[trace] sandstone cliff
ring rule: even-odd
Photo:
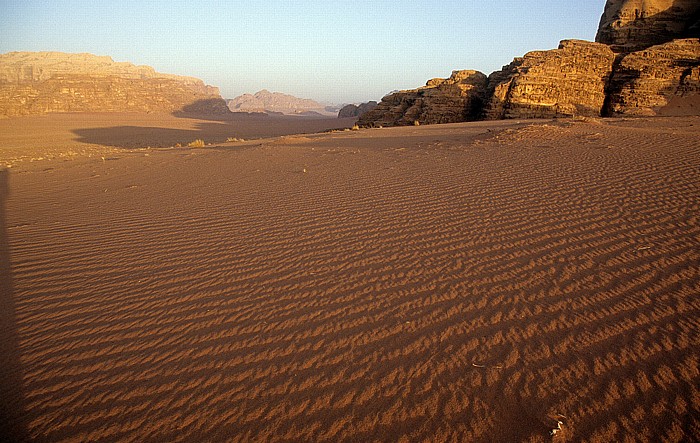
[[[700,110],[693,102],[700,98],[700,39],[682,39],[651,47],[645,50],[620,56],[613,75],[610,81],[608,103],[606,107],[606,115],[655,115],[662,113],[700,114]]]
[[[0,115],[9,116],[55,112],[168,112],[227,113],[228,110],[216,87],[205,85],[200,79],[159,73],[149,66],[136,66],[130,63],[115,62],[109,57],[86,54],[70,54],[54,52],[16,52],[0,55]]]
[[[370,101],[359,105],[349,104],[340,109],[338,113],[338,117],[341,118],[359,117],[367,112],[372,110],[377,107],[378,103],[375,101]]]
[[[471,70],[454,71],[448,79],[434,79],[427,82],[426,86],[417,89],[397,92],[384,97],[376,108],[362,115],[357,123],[362,126],[391,126],[410,125],[415,123],[426,124],[459,122],[476,119],[481,111],[486,94],[487,78],[483,73]]]
[[[325,109],[325,105],[310,99],[299,98],[292,95],[275,92],[271,92],[267,90],[261,90],[254,94],[244,94],[228,101],[228,106],[231,111],[236,112],[262,112],[301,115],[315,113],[323,115],[328,113]]]
[[[700,37],[700,1],[696,0],[607,0],[595,41],[610,45],[615,52],[632,52],[640,50],[675,39],[691,37]]]
[[[376,109],[363,115],[358,123],[365,126],[386,126],[411,124],[415,121],[422,123],[440,123],[472,120],[478,118],[494,119],[513,118],[548,118],[574,116],[683,114],[700,115],[700,0],[607,0],[595,43],[576,40],[563,40],[557,50],[530,52],[489,76],[487,86],[475,71],[456,71],[449,80],[432,80],[423,88],[393,93],[383,98]]]
[[[556,50],[530,52],[489,77],[489,89],[490,100],[484,116],[489,119],[516,118],[549,118],[571,116],[599,116],[604,105],[606,85],[612,71],[615,56],[607,45],[576,40],[564,40]]]

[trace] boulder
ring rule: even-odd
[[[224,101],[220,96],[217,88],[205,85],[200,79],[159,73],[149,66],[136,66],[130,63],[116,63],[111,58],[85,54],[70,54],[54,52],[16,52],[0,55],[0,115],[10,116],[59,112],[191,112],[210,114],[220,114],[229,112]]]
[[[517,118],[550,118],[576,116],[600,116],[604,105],[606,94],[606,85],[612,72],[615,56],[611,49],[606,45],[578,40],[563,40],[558,49],[546,51],[533,51],[521,58],[517,58],[501,70],[490,75],[488,89],[490,100],[485,111],[485,118],[490,119]]]
[[[360,105],[349,104],[340,109],[338,113],[338,118],[344,118],[359,117],[367,112],[372,110],[377,107],[378,103],[375,101],[371,101],[369,102],[360,104]]]
[[[679,38],[700,37],[700,1],[696,0],[607,0],[595,41],[610,45],[615,52],[634,52]]]
[[[470,70],[454,71],[448,79],[434,79],[427,82],[426,86],[416,89],[396,92],[384,97],[376,107],[360,116],[358,124],[362,126],[391,126],[412,125],[416,123],[427,124],[460,122],[478,119],[486,95],[487,77],[481,72]]]
[[[606,115],[633,115],[646,116],[664,114],[700,114],[700,43],[700,39],[682,39],[650,47],[642,51],[620,55],[610,81],[608,102],[606,108]]]
[[[358,105],[353,104],[349,104],[344,106],[339,110],[338,114],[338,118],[345,118],[356,117],[358,112]]]

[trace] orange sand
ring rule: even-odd
[[[3,313],[2,348],[7,359],[0,381],[17,437],[47,441],[432,441],[698,441],[700,430],[700,118],[536,122],[491,122],[357,131],[256,140],[201,149],[119,149],[98,135],[129,138],[98,123],[53,154],[77,144],[73,155],[32,162],[24,153],[45,149],[26,140],[0,152],[13,167],[0,174],[0,267]],[[17,136],[3,120],[0,141]],[[51,134],[38,132],[35,137],[50,142]],[[139,126],[125,121],[109,127]]]

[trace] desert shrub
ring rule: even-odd
[[[205,147],[205,143],[202,139],[198,139],[188,143],[188,147],[197,148],[201,148]]]
[[[414,120],[413,124],[415,125],[413,126],[420,126],[420,121],[418,120]]]
[[[359,126],[360,125],[355,124],[352,128],[353,131],[356,131],[360,129]]]

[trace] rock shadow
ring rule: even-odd
[[[608,78],[605,91],[605,98],[601,114],[604,117],[614,117],[617,113],[615,110],[621,99],[623,91],[633,87],[634,83],[640,78],[641,74],[639,70],[634,69],[622,68],[622,61],[630,54],[618,54],[615,59],[610,77]]]
[[[198,139],[204,140],[208,143],[216,143],[225,142],[227,138],[233,136],[233,128],[228,125],[213,123],[197,124],[195,129],[186,129],[140,126],[133,125],[108,127],[75,129],[71,131],[79,138],[75,140],[82,143],[125,148],[161,147],[184,146]]]
[[[675,115],[698,115],[698,109],[695,104],[698,100],[692,96],[700,94],[700,86],[693,79],[693,73],[700,65],[700,60],[693,58],[681,58],[673,61],[669,66],[674,70],[682,70],[677,83],[660,90],[658,94],[667,98],[669,102],[674,101],[671,107],[679,109],[671,110],[665,110],[660,114]],[[603,108],[602,117],[612,117],[625,114],[624,109],[629,105],[625,103],[625,91],[633,91],[638,87],[637,83],[643,78],[644,71],[640,69],[632,69],[623,67],[623,61],[634,53],[617,54],[613,67],[613,71],[606,87],[606,97]],[[649,74],[645,74],[647,79]]]
[[[224,99],[220,98],[212,98],[210,99],[201,99],[189,104],[185,105],[181,110],[173,112],[173,115],[179,117],[199,116],[206,120],[209,117],[216,119],[222,118],[233,114],[229,109]]]
[[[181,113],[176,116],[182,121],[164,120],[162,127],[131,125],[105,127],[77,128],[70,131],[77,136],[74,141],[89,144],[125,148],[143,148],[147,147],[160,148],[180,145],[185,147],[189,143],[199,139],[212,144],[225,143],[229,138],[252,139],[297,134],[322,132],[332,129],[340,129],[352,126],[355,119],[322,118],[287,116],[268,116],[264,114],[233,113],[227,114],[187,114]],[[186,121],[188,118],[192,123]]]
[[[25,405],[23,393],[23,380],[20,356],[18,326],[16,316],[16,308],[11,271],[11,264],[6,209],[6,203],[9,196],[9,169],[0,169],[0,353],[2,360],[0,367],[0,435],[3,441],[14,442],[28,441]]]

